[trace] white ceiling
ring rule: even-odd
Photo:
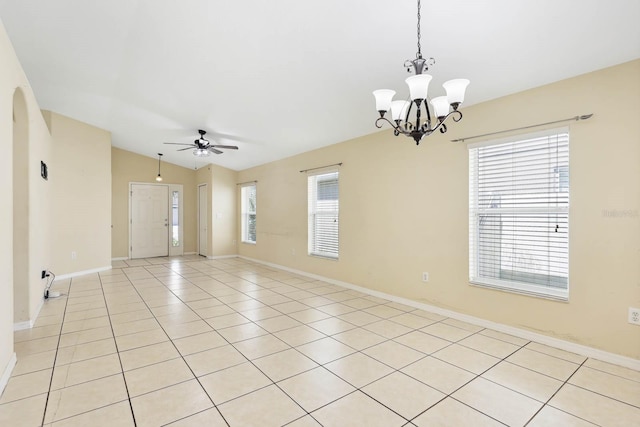
[[[404,61],[416,56],[416,0],[269,0],[222,1],[218,0],[118,0],[100,1],[74,0],[0,0],[0,15],[41,107],[111,131],[114,146],[152,157],[164,152],[164,160],[190,168],[197,166],[191,151],[177,152],[162,142],[193,142],[200,128],[207,130],[214,143],[240,146],[239,150],[211,156],[208,161],[236,171],[378,131],[373,125],[377,115],[371,90],[388,87],[406,96]],[[451,78],[464,77],[471,79],[465,104],[477,103],[640,57],[640,0],[422,0],[422,53],[437,58],[430,91],[442,94],[441,83]]]

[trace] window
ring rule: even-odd
[[[339,252],[339,183],[338,179],[339,175],[338,171],[325,172],[308,176],[308,251],[309,255],[318,256],[337,259]]]
[[[247,185],[241,187],[241,241],[245,243],[256,243],[256,184],[255,183]]]
[[[172,247],[180,247],[180,237],[179,233],[180,229],[179,218],[179,191],[172,191],[171,201],[172,217]]]
[[[568,276],[569,146],[568,129],[557,130],[494,142],[473,144],[469,146],[470,248],[470,279],[471,283],[552,298],[568,299]]]
[[[183,186],[179,184],[169,184],[169,215],[168,222],[170,239],[169,242],[169,256],[181,256],[184,252],[184,227],[183,212],[184,208],[183,195]]]

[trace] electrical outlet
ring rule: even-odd
[[[429,280],[429,273],[427,272],[423,272],[422,275],[422,281],[424,282],[428,282]]]
[[[640,325],[640,309],[638,308],[629,307],[628,316],[628,322],[631,324]]]
[[[72,251],[71,254],[71,259],[73,260],[77,259],[77,253],[76,251]]]

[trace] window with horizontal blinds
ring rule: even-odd
[[[256,183],[248,184],[241,187],[241,241],[245,243],[256,243],[256,195],[257,195],[256,188]]]
[[[308,254],[312,255],[337,259],[339,254],[339,172],[332,170],[308,175]]]
[[[475,284],[483,285],[547,297],[562,299],[568,299],[569,269],[569,247],[568,243],[569,221],[569,135],[567,128],[522,136],[516,139],[469,145],[470,246],[470,281]]]

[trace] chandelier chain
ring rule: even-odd
[[[417,3],[418,7],[417,16],[417,45],[418,51],[416,56],[417,58],[421,58],[422,57],[421,52],[421,30],[420,26],[421,14],[420,12],[421,8],[421,4],[420,0],[418,0]]]

